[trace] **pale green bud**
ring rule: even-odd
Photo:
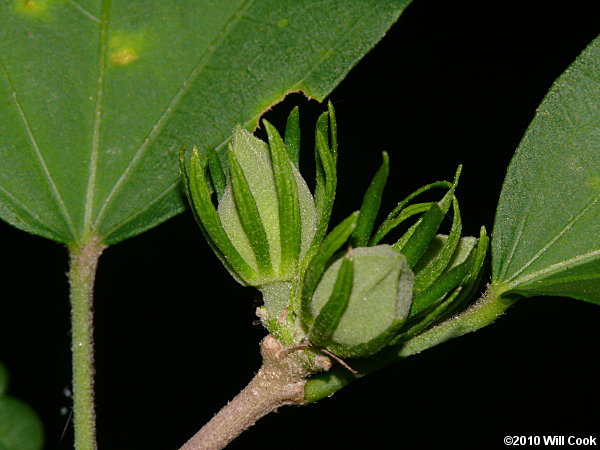
[[[296,275],[299,263],[310,246],[315,233],[316,211],[314,201],[305,181],[291,161],[287,159],[286,163],[291,174],[296,196],[292,195],[288,200],[297,203],[299,211],[299,222],[292,236],[283,236],[280,215],[280,197],[278,193],[269,146],[239,126],[234,132],[230,147],[230,158],[234,158],[239,164],[256,205],[265,234],[268,247],[268,259],[270,263],[270,270],[265,271],[259,266],[255,249],[252,244],[251,232],[244,227],[240,218],[240,206],[236,202],[233,194],[234,184],[238,181],[229,175],[226,188],[218,206],[218,212],[222,225],[231,241],[241,256],[260,276],[248,284],[261,285],[290,279]],[[299,254],[294,258],[284,261],[282,257],[282,248],[286,245],[299,245]]]
[[[331,299],[335,298],[335,289],[342,289],[343,284],[337,280],[344,260],[352,261],[351,288],[350,294],[338,324],[328,338],[328,342],[320,342],[315,345],[324,347],[340,357],[364,357],[377,352],[391,340],[408,315],[411,306],[414,276],[403,255],[395,251],[387,244],[373,247],[363,247],[350,250],[348,254],[334,262],[325,272],[312,297],[311,312],[314,319],[309,335],[322,336],[327,334],[314,328],[328,327],[327,321],[321,321],[319,315]],[[332,314],[330,309],[329,315],[335,316],[339,309]]]

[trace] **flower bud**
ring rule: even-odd
[[[282,148],[276,149],[278,142],[269,146],[239,126],[234,132],[229,149],[230,175],[227,181],[227,186],[219,203],[218,212],[223,228],[240,255],[260,276],[246,284],[261,285],[293,278],[297,271],[298,265],[311,243],[315,232],[316,211],[313,199],[305,181],[287,155],[282,141],[278,143]],[[255,213],[254,222],[243,217]],[[280,185],[277,179],[278,172],[282,175]],[[284,160],[274,162],[275,157]],[[247,209],[256,209],[249,213]]]
[[[285,143],[271,124],[264,122],[269,140],[269,145],[239,126],[234,130],[227,153],[228,169],[225,174],[214,149],[202,154],[197,148],[193,150],[188,165],[182,153],[181,168],[187,193],[202,231],[213,249],[233,276],[243,284],[259,287],[275,283],[288,282],[298,275],[302,261],[310,246],[318,244],[317,231],[327,228],[328,212],[318,201],[319,214],[312,195],[296,166],[299,131],[297,121],[292,121],[293,132],[288,134],[294,138],[294,142]],[[329,160],[329,166],[334,170],[333,147],[320,150]],[[211,189],[219,195],[218,208],[213,205]],[[326,186],[335,186],[331,181]]]
[[[314,345],[325,348],[341,357],[365,357],[377,352],[391,340],[408,315],[411,306],[413,286],[413,274],[407,264],[405,257],[386,244],[373,247],[365,247],[353,249],[333,263],[324,273],[311,299],[308,337]]]

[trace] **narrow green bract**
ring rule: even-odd
[[[331,295],[319,312],[308,334],[308,338],[312,344],[321,347],[325,347],[329,344],[333,334],[336,330],[348,306],[350,300],[353,287],[354,269],[354,264],[352,258],[352,251],[349,251],[342,260]]]
[[[253,254],[255,263],[259,272],[268,274],[275,268],[271,261],[270,247],[278,246],[279,242],[275,240],[279,230],[278,222],[273,220],[262,222],[270,213],[270,195],[262,195],[261,189],[264,185],[268,185],[268,181],[264,181],[258,185],[259,189],[251,189],[246,173],[251,175],[257,173],[251,170],[245,173],[237,159],[240,155],[235,155],[231,144],[229,154],[229,160],[231,188],[227,193],[232,193],[225,199],[233,199],[237,221],[236,225],[238,229],[232,230],[227,221],[222,220],[225,228],[231,235],[234,231],[246,237],[245,242],[249,244]],[[224,198],[221,206],[229,205]],[[267,228],[270,233],[267,235]]]
[[[281,246],[281,263],[283,271],[295,272],[300,258],[301,246],[301,224],[298,188],[295,178],[294,165],[290,160],[284,143],[276,129],[269,122],[263,121],[268,135],[271,160],[278,201],[278,211],[281,241],[286,244]]]
[[[290,159],[299,170],[299,158],[301,138],[299,120],[299,112],[298,107],[294,107],[294,108],[289,115],[287,120],[285,132],[285,145]]]
[[[389,158],[387,153],[384,151],[382,157],[383,161],[381,166],[376,173],[364,197],[360,212],[360,216],[352,238],[352,244],[358,247],[367,245],[373,229],[374,224],[378,214],[382,195],[387,179],[389,172]]]
[[[200,155],[199,151],[195,147],[190,158],[189,171],[185,168],[185,156],[182,151],[180,157],[180,166],[186,192],[196,218],[205,237],[217,255],[233,275],[239,280],[244,280],[249,283],[256,278],[256,272],[240,255],[223,229],[221,221],[212,203],[206,175],[206,161]]]
[[[355,212],[334,228],[325,238],[304,273],[301,291],[301,307],[300,316],[306,329],[312,325],[313,316],[311,303],[314,292],[317,287],[330,260],[333,256],[344,244],[351,235],[355,228],[358,218],[358,212]]]
[[[287,161],[289,171],[285,174],[281,174],[281,168],[285,162],[278,161],[274,166],[267,144],[240,127],[235,130],[232,140],[230,153],[232,161],[231,172],[237,175],[229,177],[227,186],[219,204],[218,211],[224,229],[238,251],[247,262],[261,274],[252,285],[260,285],[292,278],[298,265],[298,261],[307,250],[314,236],[314,225],[316,214],[314,202],[306,183],[297,170]],[[282,211],[284,219],[288,222],[285,231],[281,225],[280,208],[280,201],[289,204],[296,202],[298,212],[292,211],[292,217],[286,216],[286,211]],[[246,225],[242,222],[243,215],[251,213],[241,204],[256,205],[256,209]],[[282,261],[282,248],[286,248],[289,243],[295,251],[296,257],[293,261],[288,253],[283,253],[287,261]],[[279,168],[278,177],[281,184],[285,184],[286,190],[280,198],[274,168]],[[236,186],[245,192],[239,199],[234,196]],[[277,158],[281,159],[284,155],[276,151]],[[289,220],[294,220],[293,224],[289,225]],[[264,230],[264,241],[261,229]],[[242,202],[245,197],[248,202]]]
[[[452,205],[453,205],[454,216],[451,230],[444,245],[435,257],[420,272],[415,278],[415,292],[421,291],[432,285],[435,281],[446,268],[451,260],[459,243],[461,237],[462,223],[457,199],[454,196]]]

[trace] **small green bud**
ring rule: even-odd
[[[300,214],[289,227],[295,227],[295,233],[282,240],[283,229],[280,219],[280,202],[284,201],[278,194],[274,172],[274,167],[268,145],[239,126],[234,132],[230,146],[230,165],[238,163],[249,191],[240,195],[251,195],[247,202],[254,202],[258,215],[256,223],[243,223],[244,205],[235,194],[240,183],[240,179],[230,175],[223,195],[219,203],[218,210],[222,225],[234,246],[242,257],[260,276],[246,284],[261,285],[291,279],[296,275],[299,262],[308,249],[315,232],[316,211],[313,199],[305,181],[291,161],[286,159],[287,168],[291,175],[292,185],[291,202],[296,204]],[[299,246],[299,253],[294,260],[282,261],[282,251],[287,246]],[[258,242],[256,229],[260,227],[264,230],[264,242]],[[261,257],[269,263],[260,262]],[[260,250],[264,251],[266,255],[260,255]]]
[[[200,226],[215,252],[233,276],[243,284],[258,287],[274,283],[288,282],[298,276],[302,260],[315,239],[317,216],[315,203],[306,183],[288,153],[288,149],[278,133],[269,123],[265,122],[269,144],[262,141],[241,127],[235,128],[228,150],[228,169],[225,174],[214,150],[203,154],[195,148],[187,165],[182,152],[181,159],[182,172],[187,193]],[[217,210],[212,202],[210,190],[216,191],[219,199]]]
[[[324,322],[318,318],[321,312],[332,308],[325,308],[328,303],[337,301],[344,309],[336,328],[331,334],[329,342],[319,343],[338,356],[343,357],[364,357],[376,353],[392,339],[407,317],[411,306],[414,276],[407,264],[406,258],[386,244],[373,247],[364,247],[351,250],[349,254],[335,261],[325,272],[314,293],[311,304],[311,315],[315,318],[312,324],[312,328]],[[338,281],[338,276],[344,276],[353,283],[347,304],[339,303],[340,294],[333,291],[337,289],[343,289],[343,280]],[[344,260],[352,262],[352,274],[343,275]],[[322,336],[319,330],[310,329],[309,335]],[[347,261],[345,265],[349,268]]]

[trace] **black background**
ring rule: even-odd
[[[475,234],[482,223],[490,230],[506,167],[536,108],[553,81],[598,33],[599,16],[593,2],[563,2],[558,8],[545,1],[415,1],[379,45],[353,69],[330,97],[336,107],[340,136],[339,186],[333,223],[359,207],[362,194],[380,161],[380,150],[390,152],[391,175],[382,210],[387,211],[404,195],[427,182],[451,178],[458,163],[465,164],[458,192],[466,234]],[[286,407],[262,420],[231,445],[230,449],[501,449],[504,435],[596,435],[600,440],[598,379],[599,306],[563,298],[535,298],[521,301],[491,327],[444,344],[355,383],[328,399],[306,407]],[[101,449],[176,449],[246,384],[259,366],[258,343],[264,332],[254,324],[253,289],[238,286],[207,248],[189,211],[144,234],[107,250],[101,259],[96,288],[96,340],[98,439]],[[62,392],[70,383],[69,323],[66,250],[60,245],[29,235],[0,223],[3,269],[1,273],[0,357],[11,373],[10,393],[27,401],[39,412],[46,426],[47,449],[71,448],[72,430],[60,441],[66,418],[60,411],[71,402]],[[303,170],[312,175],[312,137],[314,123],[323,106],[296,93],[267,113],[266,117],[280,128],[291,107],[299,103],[305,132]]]

